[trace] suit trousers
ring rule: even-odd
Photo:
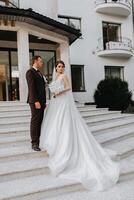
[[[45,107],[41,106],[41,109],[36,109],[34,104],[28,104],[30,105],[31,113],[31,120],[30,129],[31,141],[32,145],[34,144],[39,145],[40,139],[41,125],[43,118],[44,112],[44,108]]]

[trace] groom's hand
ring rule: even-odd
[[[36,109],[40,109],[41,107],[41,106],[40,102],[35,102],[35,107]]]

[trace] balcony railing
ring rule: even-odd
[[[133,0],[96,0],[95,3],[95,11],[99,13],[108,14],[116,16],[128,17],[130,15],[132,6],[131,1]]]
[[[0,0],[0,5],[5,6],[18,8],[19,6],[19,0]]]
[[[60,21],[62,23],[67,25],[80,31],[81,31],[81,18],[73,17],[72,17],[61,15],[58,16],[58,21]]]
[[[129,38],[121,37],[115,39],[117,40],[113,41],[109,40],[109,42],[106,38],[102,38],[102,37],[98,39],[98,44],[97,51],[113,50],[124,50],[131,51],[131,53],[133,49],[132,46],[132,42]]]
[[[96,6],[108,3],[117,4],[119,4],[127,6],[130,8],[131,6],[131,1],[129,0],[96,0],[95,2]]]

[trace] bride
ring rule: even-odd
[[[69,78],[67,76],[64,72],[65,68],[65,65],[63,61],[58,61],[55,67],[55,71],[52,82],[53,86],[50,83],[50,90],[54,93],[52,98],[44,114],[41,131],[40,143],[40,147],[44,149],[48,152],[49,156],[48,161],[48,166],[50,169],[52,174],[59,177],[74,180],[78,182],[82,183],[85,188],[95,190],[102,191],[107,189],[111,187],[118,181],[119,177],[119,164],[116,162],[111,160],[108,151],[104,150],[98,142],[94,138],[85,122],[80,115],[80,114],[76,107],[71,90]]]

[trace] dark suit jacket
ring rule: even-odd
[[[34,103],[38,101],[42,104],[40,105],[45,105],[46,103],[46,98],[45,83],[44,78],[40,76],[40,74],[33,68],[29,69],[26,73],[26,78],[28,86],[28,95],[27,102],[30,103]]]

